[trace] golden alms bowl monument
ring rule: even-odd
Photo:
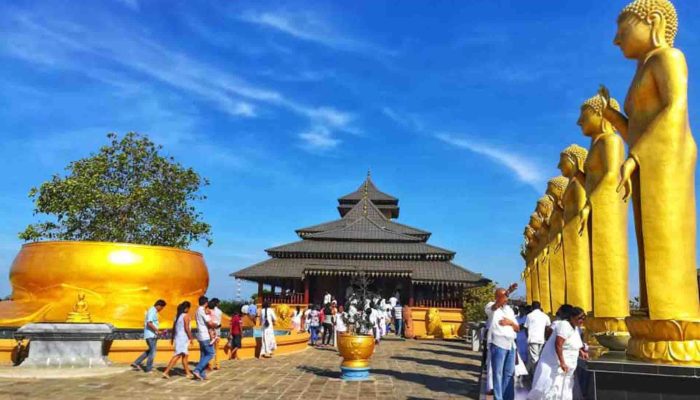
[[[178,303],[187,300],[193,305],[197,305],[197,299],[206,292],[209,281],[208,269],[201,253],[176,248],[133,244],[79,241],[52,241],[24,244],[10,268],[10,279],[12,287],[12,300],[0,302],[0,327],[19,327],[30,322],[65,322],[69,314],[74,312],[76,301],[82,295],[89,306],[91,321],[109,323],[120,329],[143,329],[145,311],[158,299],[164,299],[168,304],[160,315],[161,328],[170,328]]]

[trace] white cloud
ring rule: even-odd
[[[327,128],[320,126],[316,126],[298,135],[300,139],[302,139],[305,149],[313,151],[326,151],[335,148],[341,141],[333,136]]]
[[[422,131],[422,125],[416,118],[411,115],[407,115],[401,114],[393,109],[385,106],[381,110],[383,114],[396,123],[410,129],[417,131]]]
[[[79,26],[73,26],[69,29],[58,21],[40,24],[28,15],[12,15],[15,26],[2,32],[6,39],[0,45],[0,50],[27,61],[56,68],[69,69],[113,85],[115,74],[105,73],[103,78],[100,72],[108,70],[92,68],[93,63],[109,64],[114,63],[211,102],[224,112],[237,117],[257,117],[257,104],[265,104],[285,109],[309,119],[310,127],[324,127],[328,132],[327,142],[317,147],[329,147],[333,130],[355,132],[354,128],[349,125],[353,118],[351,113],[328,106],[311,106],[297,101],[274,90],[254,85],[222,69],[201,62],[183,53],[172,50],[124,30],[92,30]]]
[[[120,3],[133,10],[134,11],[139,11],[140,9],[140,5],[138,0],[116,0]]]
[[[444,142],[456,147],[468,150],[477,154],[482,155],[513,172],[518,180],[531,186],[539,191],[543,189],[546,177],[542,174],[542,169],[532,160],[504,149],[477,142],[462,136],[458,137],[448,134],[439,134],[435,136]]]
[[[315,43],[338,50],[375,55],[394,55],[397,53],[372,44],[349,38],[347,34],[336,31],[329,23],[319,16],[309,12],[298,13],[280,12],[255,12],[249,11],[239,16],[240,20],[274,30],[291,36],[298,39]]]

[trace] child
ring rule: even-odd
[[[209,303],[209,307],[206,311],[208,319],[216,326],[220,326],[221,321],[219,321],[216,314],[214,310],[215,305],[211,300]],[[214,345],[218,342],[219,338],[216,327],[208,327],[208,331],[210,336],[210,345]]]
[[[234,359],[238,359],[237,352],[241,347],[242,335],[242,326],[243,326],[240,312],[236,311],[233,315],[231,319],[230,326],[230,337],[228,342],[225,347],[226,349],[230,349],[229,360]]]

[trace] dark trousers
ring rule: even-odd
[[[333,325],[328,323],[323,323],[324,330],[322,343],[326,345],[330,345],[330,342],[333,336]]]
[[[153,363],[156,353],[156,348],[157,338],[152,338],[148,339],[145,339],[148,347],[148,349],[141,354],[133,363],[140,366],[147,357],[147,361],[146,366],[144,369],[146,372],[150,372],[153,367]]]

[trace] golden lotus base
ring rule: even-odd
[[[368,360],[345,360],[341,363],[341,367],[352,368],[356,369],[359,368],[368,368],[370,364]]]
[[[652,320],[642,317],[629,317],[625,320],[631,335],[627,349],[627,357],[647,362],[677,365],[700,365],[700,319],[694,320]]]

